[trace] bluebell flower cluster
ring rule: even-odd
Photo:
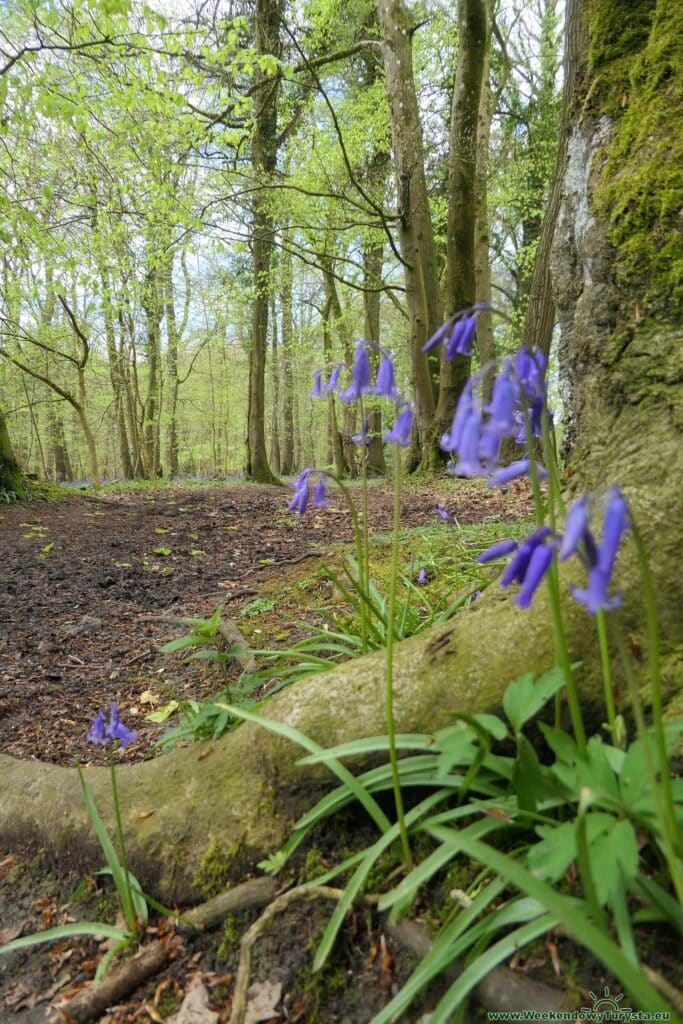
[[[300,515],[304,515],[309,504],[314,508],[328,507],[332,503],[327,496],[326,489],[327,474],[323,471],[317,471],[311,468],[305,468],[293,484],[294,494],[288,507],[288,512],[296,512]],[[318,472],[318,480],[311,499],[311,476],[316,472]]]
[[[540,527],[521,543],[509,539],[498,542],[478,556],[478,562],[484,564],[509,554],[513,555],[501,577],[501,585],[506,587],[515,582],[521,585],[514,603],[523,608],[529,608],[534,594],[549,569],[555,556],[563,562],[575,553],[589,570],[588,584],[585,589],[572,588],[572,595],[594,615],[599,609],[611,610],[620,606],[621,594],[609,595],[608,590],[611,582],[618,550],[624,533],[628,526],[628,513],[625,499],[619,488],[612,488],[608,494],[604,516],[601,544],[597,543],[590,527],[588,499],[582,496],[569,509],[563,534],[556,533],[547,526]]]
[[[457,460],[451,459],[448,468],[455,475],[489,477],[489,486],[501,485],[530,472],[531,462],[528,455],[506,467],[498,468],[501,443],[508,437],[522,443],[527,441],[527,425],[533,437],[541,437],[543,413],[546,409],[551,424],[552,418],[546,404],[545,373],[546,366],[543,353],[523,347],[513,359],[507,359],[493,382],[490,402],[485,404],[481,395],[482,380],[487,368],[469,380],[460,397],[450,430],[441,437],[440,445],[443,451],[457,454]],[[423,347],[424,352],[440,343],[444,342],[446,358],[451,359],[458,355],[469,355],[477,317],[488,305],[481,303],[458,314],[441,327]],[[539,477],[546,475],[542,466],[538,465]]]
[[[397,409],[397,415],[394,425],[384,432],[384,441],[406,448],[410,443],[414,416],[412,408],[402,395],[396,384],[394,362],[389,354],[381,350],[381,360],[375,383],[372,382],[372,373],[367,342],[359,339],[355,351],[350,383],[344,388],[340,387],[339,380],[344,363],[335,364],[328,381],[323,384],[323,369],[316,370],[314,386],[311,392],[311,397],[323,397],[324,392],[338,392],[339,398],[344,404],[350,404],[366,395],[387,398],[393,401]],[[361,445],[369,443],[368,422],[367,417],[357,432],[351,438],[354,443]]]
[[[117,705],[112,702],[107,709],[100,712],[95,718],[90,731],[87,736],[88,741],[96,744],[105,746],[118,740],[123,748],[138,738],[138,733],[127,728],[120,720],[120,714]]]

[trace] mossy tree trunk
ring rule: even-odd
[[[0,406],[0,490],[21,498],[24,494],[24,489],[22,472],[15,457],[3,410]]]
[[[673,710],[683,695],[683,583],[680,572],[680,481],[683,477],[683,323],[675,303],[682,244],[669,229],[676,219],[642,196],[643,163],[649,167],[650,147],[625,147],[625,139],[655,123],[668,145],[657,149],[662,180],[683,180],[683,164],[674,153],[680,119],[681,80],[666,72],[681,49],[681,25],[671,0],[628,2],[642,30],[628,33],[630,21],[615,0],[570,1],[567,8],[571,113],[551,269],[562,332],[562,368],[575,406],[569,437],[569,489],[580,494],[619,483],[634,508],[648,547],[660,605],[664,651],[663,668],[668,708]],[[226,876],[237,874],[283,839],[295,815],[309,806],[326,779],[296,766],[299,749],[272,734],[247,724],[212,745],[209,757],[189,747],[120,772],[133,871],[167,899],[185,900],[196,892],[195,879],[202,864],[218,863]],[[395,654],[396,714],[399,731],[430,731],[444,724],[452,711],[496,709],[506,683],[522,672],[540,673],[554,663],[554,648],[547,598],[539,592],[529,612],[514,607],[508,593],[495,587],[453,621],[398,645]],[[3,798],[0,804],[0,841],[33,838],[65,861],[76,851],[93,865],[99,864],[74,771],[0,756]],[[384,731],[382,653],[374,653],[276,694],[262,712],[299,729],[324,745]],[[600,689],[594,620],[568,595],[565,606],[571,657],[583,662],[578,682],[587,703]],[[624,599],[619,627],[630,631],[646,656],[641,587],[632,545],[626,544],[616,567]],[[656,248],[651,274],[634,256],[613,214],[630,188],[629,211],[641,208],[640,230]],[[108,806],[108,772],[92,768],[86,775],[105,814]],[[571,567],[562,573],[564,593],[579,571]],[[627,34],[622,48],[611,45],[617,31]],[[628,104],[614,103],[615,95],[628,91]]]

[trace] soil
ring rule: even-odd
[[[0,511],[0,750],[10,755],[62,764],[103,763],[102,752],[85,741],[94,716],[109,700],[119,704],[124,722],[139,731],[139,739],[117,755],[130,762],[145,757],[164,727],[146,721],[150,701],[173,697],[200,699],[216,691],[215,667],[166,655],[159,648],[183,629],[158,617],[208,616],[222,602],[232,616],[284,570],[336,541],[351,542],[350,516],[337,492],[330,508],[313,510],[303,518],[287,515],[288,492],[280,488],[239,485],[134,490],[7,506]],[[257,1020],[357,1024],[367,1022],[408,974],[411,961],[386,935],[380,918],[369,909],[357,911],[347,923],[333,966],[319,978],[310,974],[312,951],[332,908],[319,903],[291,908],[262,939],[251,974],[256,984],[282,984],[282,999]],[[166,967],[106,1013],[111,1024],[162,1020],[177,1012],[191,986],[203,985],[213,1012],[179,1018],[176,1024],[228,1022],[241,933],[256,913],[228,920],[224,934],[219,931],[182,939],[160,918],[148,938],[173,944],[173,957]],[[74,919],[114,920],[115,902],[105,882],[90,881],[84,894],[73,896],[80,879],[54,876],[40,851],[0,850],[0,942]],[[87,984],[104,952],[101,942],[79,937],[0,957],[0,1024],[31,1024],[56,1019],[54,1006]],[[407,489],[403,499],[403,526],[415,527],[435,521],[435,506],[442,503],[462,523],[514,519],[528,512],[529,500],[524,486],[493,493],[475,482],[459,483],[448,493],[428,487]],[[370,531],[387,531],[391,524],[392,494],[384,484],[372,488]],[[419,1007],[403,1018],[409,1024],[423,1019]],[[605,979],[598,976],[590,981],[596,992]],[[536,958],[536,965],[548,965],[550,954]]]

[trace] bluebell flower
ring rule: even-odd
[[[517,550],[519,546],[517,542],[511,539],[505,539],[497,542],[477,557],[477,563],[484,564],[503,556],[509,554],[513,551]]]
[[[483,310],[492,308],[486,303],[478,303],[473,306],[460,311],[443,323],[422,348],[422,352],[427,352],[442,342],[446,341],[446,357],[451,360],[456,354],[470,355],[469,346],[475,330],[477,317]]]
[[[401,447],[409,447],[411,440],[411,434],[414,416],[413,411],[409,406],[405,406],[399,413],[391,430],[385,430],[384,435],[385,442],[390,443],[394,443]]]
[[[481,432],[481,420],[477,411],[473,407],[465,418],[458,447],[458,462],[449,466],[449,471],[454,475],[472,476],[483,475],[485,470],[480,461],[479,451]]]
[[[296,511],[300,516],[305,513],[310,494],[309,476],[312,472],[312,468],[307,468],[302,471],[299,477],[292,485],[294,488],[294,494],[288,508],[287,512],[292,512]]]
[[[121,722],[118,708],[114,702],[109,705],[108,712],[100,712],[94,720],[90,731],[87,736],[88,740],[99,745],[107,745],[111,742],[118,740],[123,748],[138,738],[138,733],[129,729]]]
[[[548,570],[554,555],[554,546],[541,543],[536,546],[531,555],[523,580],[522,585],[514,603],[520,607],[528,609],[534,594]]]
[[[425,585],[428,581],[428,577],[426,569],[422,568],[417,575],[416,580],[417,585]]]
[[[476,317],[472,315],[462,317],[462,318],[456,321],[452,331],[446,343],[445,354],[447,359],[452,360],[456,355],[471,356],[471,344],[476,328]]]
[[[512,463],[508,466],[502,468],[496,471],[490,478],[486,484],[490,487],[504,485],[513,480],[529,474],[532,461],[527,458]],[[540,481],[546,479],[548,475],[547,471],[541,464],[536,462],[536,470]]]
[[[332,502],[327,498],[326,491],[326,475],[322,473],[316,486],[312,503],[312,507],[318,508],[330,506]]]
[[[367,416],[356,434],[352,435],[351,439],[353,443],[358,445],[370,443],[369,428],[369,419]]]
[[[371,368],[364,341],[360,340],[357,345],[352,372],[352,382],[339,396],[342,402],[348,404],[370,391],[371,385]]]
[[[322,386],[322,370],[320,369],[315,372],[315,381],[314,386],[311,392],[311,397],[322,397],[321,384]]]
[[[390,398],[395,400],[398,395],[398,390],[395,383],[395,378],[394,365],[390,357],[385,355],[382,359],[378,372],[375,386],[371,389],[371,393],[377,396]]]
[[[587,556],[591,565],[595,565],[597,558],[597,548],[589,528],[588,499],[584,496],[575,502],[568,511],[565,526],[564,534],[559,551],[559,560],[564,561],[568,558],[583,544],[587,550]]]
[[[334,368],[328,381],[323,386],[323,390],[330,392],[335,390],[338,386],[338,382],[342,367],[343,367],[343,363],[338,363]]]
[[[443,451],[450,452],[457,451],[460,446],[462,435],[466,421],[471,412],[478,412],[478,405],[473,392],[474,387],[480,378],[476,374],[466,384],[459,398],[454,415],[451,430],[443,435],[440,442],[440,446]]]
[[[434,511],[443,521],[448,523],[452,522],[451,516],[447,511],[443,505],[439,504]]]
[[[491,403],[486,407],[490,417],[489,425],[501,438],[512,435],[515,429],[515,411],[519,402],[519,385],[512,375],[512,363],[507,360],[503,371],[496,376],[493,385]]]
[[[588,585],[586,589],[572,588],[573,597],[587,607],[588,611],[594,614],[601,608],[611,610],[621,605],[621,594],[609,597],[608,590],[612,576],[617,553],[624,532],[628,525],[628,508],[619,488],[613,488],[606,508],[603,523],[603,533],[600,545],[591,553]]]
[[[523,583],[531,557],[536,547],[545,543],[546,539],[552,535],[551,529],[546,526],[541,526],[518,546],[517,552],[508,565],[501,579],[501,586],[506,587],[513,582]]]

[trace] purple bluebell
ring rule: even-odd
[[[321,389],[322,383],[322,370],[320,369],[315,372],[315,382],[313,388],[311,392],[311,397],[322,397],[322,393]]]
[[[458,401],[454,415],[451,430],[443,435],[440,442],[440,446],[443,451],[452,452],[459,449],[465,424],[471,412],[478,413],[478,404],[473,393],[473,389],[479,378],[475,375],[468,381],[463,390]]]
[[[477,562],[481,564],[485,564],[491,561],[508,554],[518,549],[518,543],[511,539],[506,539],[497,542],[477,557]]]
[[[515,411],[519,402],[519,385],[512,375],[512,365],[510,360],[506,360],[504,370],[496,376],[493,385],[491,403],[486,407],[490,417],[489,422],[490,429],[497,433],[501,439],[514,433],[515,429]]]
[[[434,511],[444,522],[450,523],[452,520],[450,515],[447,511],[443,505],[439,504]]]
[[[428,577],[426,569],[422,568],[417,575],[416,580],[417,585],[425,585],[428,581]]]
[[[312,507],[319,508],[330,506],[332,502],[327,498],[326,489],[326,476],[323,472],[316,486],[312,503]]]
[[[477,303],[472,306],[458,312],[441,325],[422,348],[422,352],[427,352],[442,342],[446,341],[446,357],[451,360],[456,354],[470,355],[469,346],[475,330],[477,317],[483,310],[492,308],[488,303]]]
[[[588,500],[585,496],[573,503],[567,514],[564,534],[559,551],[559,560],[564,561],[568,558],[583,544],[588,550],[588,557],[591,565],[595,564],[597,557],[596,545],[589,528]]]
[[[587,589],[572,588],[572,593],[576,600],[584,604],[591,613],[595,614],[600,608],[611,610],[621,605],[621,594],[609,596],[608,591],[621,538],[628,525],[628,508],[619,488],[613,488],[604,514],[602,539],[593,556],[594,563],[590,569]]]
[[[506,568],[501,578],[501,586],[506,587],[513,582],[523,583],[533,552],[539,545],[544,544],[547,538],[551,536],[552,532],[548,526],[542,526],[533,533],[520,544],[514,556]]]
[[[385,355],[382,359],[378,372],[375,386],[371,389],[371,393],[377,396],[390,398],[395,400],[398,395],[398,390],[395,383],[395,376],[394,365],[390,357]]]
[[[339,396],[342,402],[349,404],[371,390],[371,369],[369,359],[364,341],[360,340],[357,344],[352,372],[352,382]]]
[[[517,378],[531,401],[538,396],[545,396],[545,377],[546,361],[542,352],[538,349],[530,350],[524,345],[515,355],[514,364]]]
[[[533,596],[550,566],[554,555],[554,546],[541,543],[535,547],[528,564],[520,590],[514,602],[518,607],[529,609]]]
[[[351,439],[353,443],[358,445],[370,443],[369,428],[369,419],[367,416],[356,434],[352,435]]]
[[[294,488],[294,494],[288,508],[287,512],[292,512],[296,511],[300,516],[305,513],[310,494],[309,476],[312,472],[312,468],[306,468],[292,485]]]
[[[501,468],[494,473],[487,482],[488,487],[504,485],[513,480],[529,474],[531,465],[530,459],[523,459],[512,463],[508,466]],[[540,463],[536,463],[536,470],[540,481],[546,479],[548,475],[547,471]]]
[[[446,342],[445,353],[447,359],[452,360],[456,355],[471,356],[471,342],[476,329],[476,315],[463,316],[463,317],[456,321],[450,336]]]
[[[384,435],[385,442],[390,443],[394,443],[401,447],[409,447],[411,440],[411,434],[414,416],[413,411],[409,406],[405,406],[399,413],[391,430],[385,430]]]
[[[476,476],[485,474],[485,470],[481,463],[479,455],[479,449],[481,434],[481,420],[477,411],[473,407],[464,421],[458,449],[458,462],[449,470],[453,475],[470,476]]]
[[[88,740],[99,745],[107,745],[111,742],[118,740],[123,748],[138,738],[138,733],[127,728],[121,721],[118,707],[113,702],[109,704],[108,711],[101,711],[94,720],[90,731],[87,736]]]
[[[339,377],[343,366],[343,363],[338,363],[333,370],[328,381],[322,386],[325,391],[331,392],[337,389]]]

